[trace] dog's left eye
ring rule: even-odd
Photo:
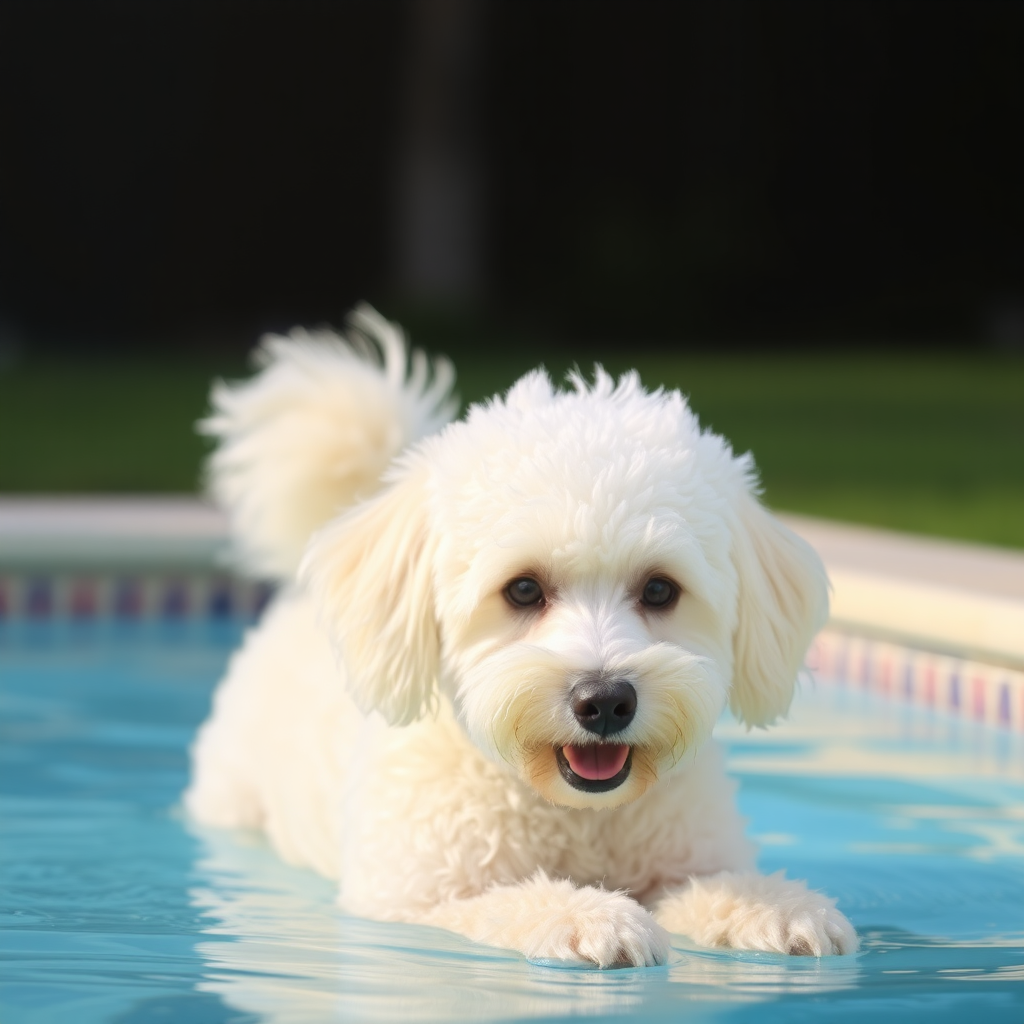
[[[537,605],[543,602],[543,590],[537,581],[529,577],[523,577],[512,580],[505,588],[505,593],[510,602],[519,607],[528,607]]]
[[[652,577],[645,585],[641,598],[641,603],[648,607],[659,608],[669,605],[678,595],[678,588],[667,579],[660,577]]]

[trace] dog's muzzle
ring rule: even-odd
[[[626,780],[632,767],[632,750],[627,744],[608,742],[607,738],[625,729],[633,719],[637,704],[636,690],[631,683],[623,679],[610,680],[592,676],[577,683],[569,693],[569,702],[576,720],[583,728],[601,739],[598,743],[581,745],[571,744],[556,749],[556,758],[561,775],[568,784],[579,790],[594,793],[612,791]]]

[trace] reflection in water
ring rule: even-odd
[[[676,949],[685,951],[683,962],[669,968],[669,980],[674,983],[682,983],[692,989],[687,997],[721,998],[721,990],[727,988],[731,1001],[758,1002],[771,997],[832,992],[856,987],[862,973],[860,958],[855,956],[821,958],[787,957],[777,954],[741,952],[715,952],[684,947],[678,939]]]
[[[952,718],[929,710],[882,701],[870,693],[839,687],[826,687],[820,692],[807,691],[797,698],[790,718],[769,730],[748,733],[745,727],[728,718],[718,724],[715,734],[729,745],[732,771],[803,777],[918,780],[941,779],[948,787],[959,777],[970,791],[980,788],[998,803],[1007,785],[1017,792],[1024,779],[1024,736]]]
[[[282,864],[258,837],[189,825],[204,851],[195,866],[196,883],[190,897],[207,923],[203,932],[212,937],[195,948],[208,965],[199,989],[217,995],[236,1010],[257,1015],[264,1021],[297,1024],[339,1020],[498,1020],[635,1014],[647,1017],[689,1004],[688,1019],[708,1019],[735,1005],[775,999],[788,993],[821,993],[855,986],[860,972],[857,957],[795,960],[771,954],[719,953],[687,947],[681,939],[667,968],[607,971],[528,963],[516,954],[480,946],[446,931],[418,926],[377,923],[343,916],[333,905],[334,884]]]

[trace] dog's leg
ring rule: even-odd
[[[723,872],[709,877],[691,879],[686,886],[663,897],[654,908],[654,918],[669,932],[684,935],[705,946],[778,952],[787,954],[816,956],[852,953],[858,949],[858,938],[851,924],[835,906],[835,900],[809,889],[805,882],[785,879],[782,872],[767,876],[750,873]]]
[[[648,966],[665,963],[668,951],[668,936],[643,907],[625,894],[588,886],[577,888],[568,880],[551,880],[541,871],[517,885],[495,885],[479,896],[445,902],[424,914],[420,921],[449,929],[489,945],[518,950],[531,959],[554,959],[591,962],[603,968],[626,966]]]

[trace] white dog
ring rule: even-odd
[[[263,829],[283,858],[339,879],[342,908],[373,919],[434,924],[536,958],[583,960],[605,967],[664,963],[671,931],[705,945],[811,955],[853,952],[858,938],[834,901],[780,875],[758,876],[712,728],[727,703],[743,722],[761,727],[787,711],[807,645],[827,616],[827,580],[818,556],[758,504],[754,463],[699,425],[679,392],[645,392],[634,372],[615,382],[598,367],[593,385],[574,375],[562,392],[539,370],[454,423],[450,365],[407,353],[401,331],[364,306],[352,314],[349,338],[300,332],[263,341],[261,373],[248,383],[216,386],[206,430],[221,442],[211,461],[212,491],[228,512],[250,569],[289,582],[233,660],[194,748],[194,777],[185,799],[190,812],[206,824]]]

